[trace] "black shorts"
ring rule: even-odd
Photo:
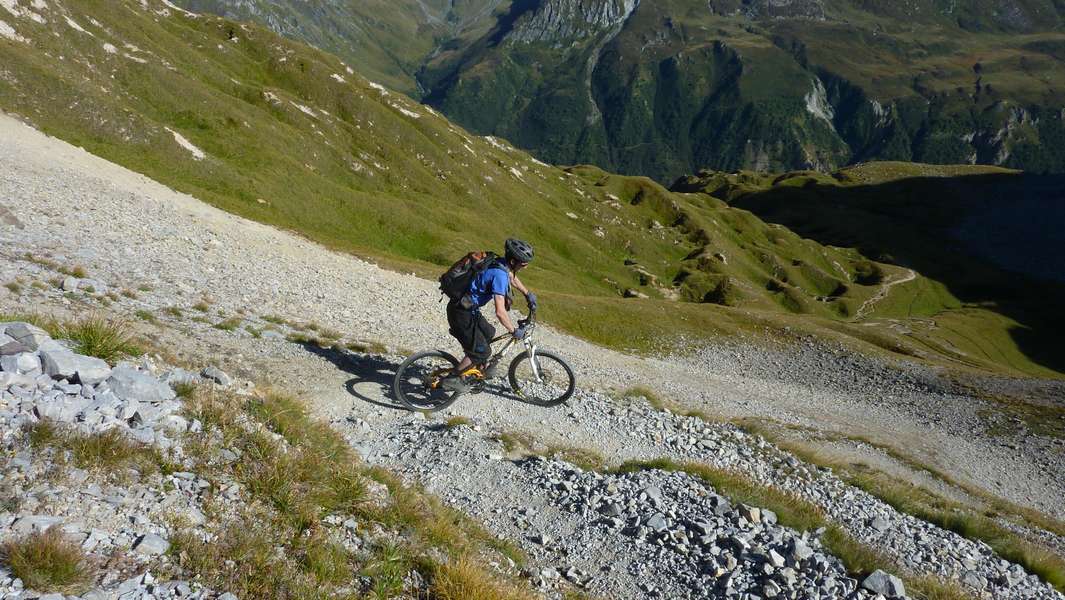
[[[484,364],[491,355],[490,341],[495,335],[495,329],[478,310],[470,310],[461,307],[458,302],[450,302],[447,307],[447,316],[451,335],[457,339],[466,353],[476,363]]]

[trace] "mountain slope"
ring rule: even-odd
[[[100,3],[85,1],[37,5],[21,2],[2,19],[15,32],[1,41],[0,108],[19,114],[46,131],[239,215],[299,232],[326,245],[381,260],[396,267],[431,275],[471,248],[492,248],[508,235],[525,236],[539,249],[539,257],[527,277],[532,286],[546,291],[545,318],[601,344],[640,349],[669,346],[679,338],[791,327],[930,360],[958,360],[954,352],[944,352],[935,328],[912,335],[892,322],[851,324],[870,315],[909,320],[912,311],[895,297],[910,298],[922,307],[921,316],[963,308],[942,284],[919,276],[904,285],[886,285],[909,274],[904,268],[875,263],[855,250],[822,246],[705,195],[672,193],[648,179],[613,176],[593,168],[557,170],[496,139],[469,135],[434,112],[359,76],[334,57],[250,25],[184,13],[164,3]],[[971,317],[979,328],[996,332],[996,354],[966,359],[965,365],[1042,373],[1005,334],[1015,323],[983,308]]]
[[[1002,165],[1044,172],[1065,172],[1065,135],[1060,98],[1065,88],[1065,39],[1061,5],[1048,0],[944,2],[929,0],[908,3],[806,0],[796,2],[663,0],[639,3],[632,0],[499,2],[495,12],[482,11],[459,32],[433,28],[407,45],[406,64],[422,63],[413,84],[409,66],[389,74],[405,78],[402,86],[472,131],[501,136],[555,164],[593,163],[610,170],[667,181],[702,168],[776,170],[801,168],[827,170],[869,159]],[[257,14],[233,6],[309,6],[281,0],[186,2],[247,18]],[[425,11],[401,3],[379,13],[391,22],[423,23]],[[359,39],[373,23],[357,18],[338,25],[337,36]],[[312,19],[276,29],[318,44]],[[376,65],[375,49],[360,44],[344,56]],[[315,10],[325,14],[345,2],[315,2]]]

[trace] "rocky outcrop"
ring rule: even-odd
[[[560,43],[566,40],[581,40],[586,37],[612,28],[624,22],[638,5],[640,0],[543,0],[537,8],[519,21],[507,39],[519,42],[537,42]]]

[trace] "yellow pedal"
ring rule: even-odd
[[[472,367],[460,374],[464,377],[472,377],[480,379],[484,379],[485,375],[478,367]]]

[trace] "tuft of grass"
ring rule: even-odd
[[[158,320],[152,312],[144,309],[140,309],[134,312],[136,317],[146,322],[154,324],[158,324],[160,322]]]
[[[195,393],[197,389],[197,385],[194,383],[186,382],[182,382],[175,385],[173,389],[177,397],[185,399],[191,398]]]
[[[90,315],[79,320],[63,323],[59,336],[75,342],[77,352],[102,359],[111,363],[126,357],[143,355],[144,351],[134,340],[132,335],[128,332],[126,323],[121,321],[110,321],[99,315]]]
[[[210,304],[204,300],[202,300],[190,307],[194,310],[201,312],[206,312],[210,310]]]
[[[263,321],[277,325],[286,325],[288,322],[288,320],[278,315],[264,315],[260,317]]]
[[[674,401],[664,398],[657,392],[645,386],[635,386],[627,389],[621,393],[621,397],[627,399],[634,399],[643,398],[653,407],[658,410],[689,417],[694,417],[709,422],[713,420],[708,414],[702,411],[685,407]]]
[[[515,431],[505,431],[494,434],[491,438],[503,443],[505,450],[509,453],[515,452],[542,456],[568,462],[584,470],[595,471],[603,470],[607,464],[605,458],[595,450],[567,445],[542,443],[529,433]]]
[[[229,317],[211,326],[214,328],[225,331],[234,331],[241,325],[242,319],[238,317]]]
[[[59,527],[53,527],[44,532],[32,534],[23,538],[10,541],[0,546],[0,558],[11,570],[14,576],[21,579],[26,588],[46,592],[53,592],[65,594],[77,594],[87,590],[94,577],[93,571],[80,546],[63,537]]]
[[[431,588],[435,599],[442,600],[531,600],[535,596],[529,591],[522,588],[505,588],[493,577],[488,574],[477,560],[465,556],[444,564],[438,565],[433,572]]]
[[[4,285],[9,291],[16,295],[20,294],[22,291],[22,285],[17,282],[13,281],[5,284]]]
[[[169,306],[163,309],[162,309],[164,313],[168,315],[176,318],[180,318],[183,314],[182,310],[176,306]]]
[[[911,577],[904,582],[908,596],[921,600],[974,600],[978,597],[968,591],[955,581],[946,581],[930,575]]]
[[[244,328],[253,338],[258,339],[262,337],[263,329],[256,328],[251,325],[246,325]]]
[[[847,571],[852,577],[859,578],[865,577],[878,569],[890,572],[897,569],[893,560],[879,550],[856,540],[836,524],[831,524],[826,529],[821,538],[822,543],[827,550],[842,560]]]
[[[135,442],[116,430],[110,430],[96,434],[86,434],[59,426],[45,419],[29,427],[28,436],[31,446],[36,449],[52,448],[62,453],[67,451],[75,465],[84,469],[97,469],[113,473],[122,473],[123,469],[133,468],[143,473],[159,471],[169,467],[162,455],[153,447]]]
[[[82,265],[75,265],[71,267],[56,265],[56,270],[65,275],[71,276],[80,279],[89,276],[87,271]]]
[[[389,350],[388,347],[381,343],[376,341],[355,341],[347,344],[344,347],[351,351],[367,354],[388,354]]]
[[[151,285],[147,284],[140,284],[137,288],[138,291],[143,292],[149,292],[153,291],[153,287]]]
[[[120,292],[122,296],[131,299],[136,299],[137,297],[136,292],[129,288],[125,288]]]
[[[470,426],[472,422],[471,419],[465,416],[456,415],[447,419],[444,424],[444,427],[449,430],[464,426]]]

